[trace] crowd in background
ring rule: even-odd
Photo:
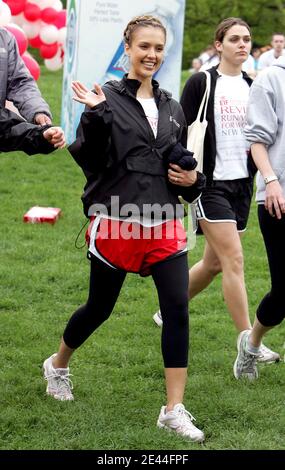
[[[276,59],[285,54],[285,37],[283,33],[275,32],[272,35],[270,45],[266,45],[261,47],[252,47],[251,53],[246,61],[243,65],[243,70],[253,79],[255,78],[258,72],[271,65]],[[191,74],[206,70],[218,64],[220,59],[215,47],[213,44],[209,44],[201,53],[198,57],[193,58],[189,71]]]

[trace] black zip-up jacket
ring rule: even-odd
[[[177,142],[186,143],[186,127],[185,118],[180,104],[171,98],[171,94],[159,88],[157,81],[153,80],[153,87],[154,97],[159,110],[158,131],[155,137],[140,103],[136,98],[137,91],[140,86],[140,81],[129,79],[125,76],[121,81],[114,81],[108,82],[102,87],[107,100],[92,108],[87,108],[83,113],[78,127],[76,141],[68,148],[75,160],[83,170],[87,180],[82,199],[86,216],[105,209],[97,205],[105,206],[109,215],[128,217],[128,213],[122,211],[122,206],[126,210],[127,204],[137,205],[139,213],[135,215],[149,217],[153,216],[153,209],[149,214],[147,207],[151,205],[169,206],[164,218],[176,218],[184,215],[184,210],[178,199],[178,194],[191,201],[197,198],[201,191],[195,186],[183,188],[170,184],[167,178],[167,155]],[[117,204],[118,213],[111,212],[111,206],[114,211],[114,204]]]
[[[54,146],[47,141],[43,136],[43,131],[52,126],[48,125],[43,127],[26,122],[19,116],[11,111],[0,106],[0,152],[8,152],[18,150],[23,151],[29,155],[40,153],[49,153],[55,150]]]
[[[219,75],[217,71],[218,65],[208,70],[211,76],[211,83],[210,92],[206,117],[208,124],[205,135],[204,146],[203,172],[206,176],[207,180],[207,185],[210,185],[213,180],[213,174],[215,166],[216,156],[216,141],[215,130],[214,107],[214,100],[216,84]],[[182,93],[180,102],[182,106],[186,120],[188,126],[192,124],[196,119],[198,112],[206,87],[206,76],[204,72],[198,72],[190,77],[186,83]],[[256,168],[251,156],[249,154],[248,161],[249,178],[253,178],[256,172]],[[242,72],[244,80],[251,86],[252,80],[243,70]]]

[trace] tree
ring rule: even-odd
[[[183,56],[183,68],[189,68],[192,58],[198,56],[205,47],[213,42],[215,29],[218,24],[222,19],[233,16],[240,17],[246,21],[252,29],[253,43],[259,46],[267,44],[270,42],[272,32],[285,31],[285,6],[284,1],[280,0],[249,0],[233,0],[229,2],[226,0],[186,0],[184,37]]]

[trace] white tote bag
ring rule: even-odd
[[[208,103],[210,92],[211,78],[209,72],[205,71],[204,72],[206,75],[206,89],[200,105],[198,113],[195,121],[188,127],[187,148],[190,151],[194,153],[194,157],[198,163],[196,170],[202,172],[203,170],[203,156],[204,142],[205,134],[208,123],[206,116]],[[205,109],[202,116],[203,107]]]

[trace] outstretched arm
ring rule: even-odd
[[[50,153],[56,148],[61,148],[65,146],[65,141],[63,131],[57,127],[42,127],[26,122],[18,115],[4,108],[0,108],[0,151],[10,152],[11,151],[20,150],[25,152],[30,155],[38,153]]]
[[[49,128],[43,132],[43,137],[51,144],[56,148],[64,148],[66,144],[65,140],[65,136],[63,130],[59,127],[51,127]]]

